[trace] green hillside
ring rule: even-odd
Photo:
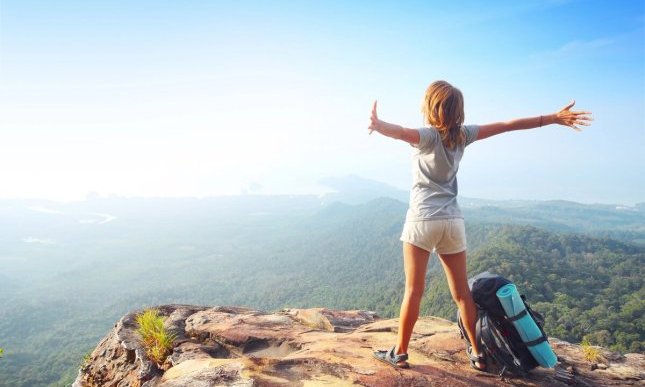
[[[468,265],[469,273],[475,274],[486,270],[502,275],[515,282],[520,292],[524,293],[534,308],[546,315],[545,330],[549,335],[573,342],[580,342],[585,337],[592,343],[620,351],[641,352],[645,350],[645,297],[644,276],[645,249],[606,238],[592,238],[580,235],[558,234],[527,226],[499,226],[490,231],[487,243],[471,252]],[[445,280],[440,272],[432,278],[427,293],[425,313],[454,319],[456,309],[448,302],[450,298]]]
[[[407,205],[399,201],[384,198],[357,205],[339,203],[325,204],[313,197],[231,197],[207,199],[134,199],[100,200],[60,205],[49,203],[0,202],[0,346],[5,350],[0,365],[0,381],[3,386],[30,386],[63,385],[73,379],[84,354],[93,349],[120,316],[131,310],[152,305],[175,302],[208,305],[240,305],[269,311],[287,307],[319,307],[373,310],[385,318],[398,316],[404,286],[400,234]],[[547,318],[547,334],[578,343],[585,336],[589,341],[625,351],[643,351],[644,333],[642,272],[645,248],[637,244],[592,236],[597,230],[630,230],[635,214],[622,218],[619,213],[595,221],[593,230],[582,227],[594,220],[572,218],[566,231],[497,223],[490,212],[485,219],[471,212],[466,215],[471,275],[487,269],[510,277]],[[422,314],[454,318],[455,310],[436,259],[432,259],[427,276],[427,292],[422,304]],[[116,219],[105,223],[96,214],[112,214]],[[579,211],[564,205],[559,212]],[[565,224],[568,217],[562,216],[556,224]],[[547,217],[543,214],[533,214],[533,219]],[[531,212],[522,206],[513,211]],[[589,235],[572,233],[577,228]]]

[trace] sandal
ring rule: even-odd
[[[470,366],[474,369],[478,371],[485,372],[487,368],[487,364],[486,362],[487,358],[485,354],[480,354],[476,356],[472,354],[473,348],[473,347],[469,345],[467,349],[467,354],[470,361]],[[483,366],[482,368],[478,367],[477,367],[476,363],[478,363]]]
[[[395,354],[395,345],[389,351],[379,350],[373,352],[373,356],[377,359],[390,365],[396,368],[404,368],[406,369],[410,367],[408,363],[407,364],[408,355],[407,353],[401,354]],[[406,361],[403,365],[397,363],[401,361]]]

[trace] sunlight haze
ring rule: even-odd
[[[419,107],[425,89],[431,81],[443,78],[463,90],[467,125],[554,113],[575,97],[577,109],[593,111],[595,122],[581,132],[554,126],[487,139],[470,146],[460,168],[460,195],[490,199],[550,199],[629,204],[645,201],[644,154],[641,149],[645,139],[645,2],[635,1],[415,2],[300,2],[120,1],[103,2],[26,0],[0,3],[0,169],[2,198],[82,199],[89,193],[124,196],[204,196],[249,193],[271,194],[327,192],[319,182],[324,177],[354,175],[409,189],[410,146],[367,132],[371,104],[378,98],[380,119],[412,127],[423,126]]]

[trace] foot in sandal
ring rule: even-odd
[[[484,354],[473,354],[473,348],[472,346],[468,346],[467,350],[467,354],[470,361],[470,366],[474,369],[480,371],[486,371],[487,368],[486,357]]]
[[[373,356],[377,359],[390,365],[396,368],[408,368],[410,367],[406,360],[409,358],[407,353],[400,354],[396,354],[395,351],[396,346],[393,346],[389,351],[382,350],[378,350],[373,352]]]

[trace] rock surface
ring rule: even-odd
[[[422,317],[417,321],[409,347],[411,369],[395,369],[372,358],[372,350],[389,348],[395,344],[399,319],[382,319],[371,311],[340,311],[321,308],[303,309],[285,309],[272,313],[232,306],[204,307],[188,305],[164,305],[156,308],[166,318],[165,327],[177,335],[172,353],[161,367],[147,359],[136,330],[135,318],[139,310],[125,315],[98,345],[80,371],[74,386],[136,387],[285,386],[526,386],[606,386],[645,385],[645,354],[622,355],[607,351],[603,352],[603,362],[594,365],[584,360],[580,346],[552,339],[551,343],[560,361],[556,369],[534,369],[527,378],[505,377],[478,372],[469,367],[464,346],[455,323],[434,317]]]

